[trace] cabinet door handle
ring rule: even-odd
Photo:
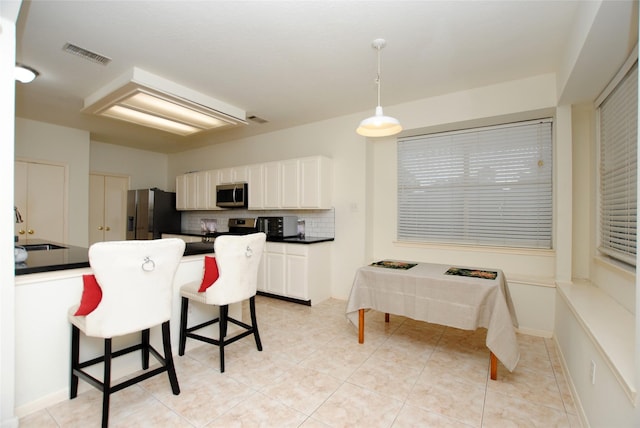
[[[30,229],[26,232],[29,234],[34,234],[35,231],[31,229]]]
[[[21,229],[20,229],[18,233],[21,235],[23,235],[27,232],[25,230]]]
[[[105,227],[106,232],[107,231],[110,231],[110,227],[106,226],[108,227]]]
[[[99,230],[103,230],[103,227],[102,226],[98,226],[97,229]]]

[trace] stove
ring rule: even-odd
[[[216,237],[223,235],[244,235],[258,232],[256,218],[230,218],[228,222],[228,232],[220,232],[208,233],[203,236],[202,241],[208,243],[213,243]]]

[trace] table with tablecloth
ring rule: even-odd
[[[492,379],[495,379],[495,357],[510,371],[514,371],[520,357],[515,329],[518,325],[517,319],[505,277],[500,269],[479,269],[427,263],[417,263],[408,269],[394,268],[393,264],[387,267],[372,265],[359,268],[356,273],[347,305],[346,314],[349,321],[359,328],[359,340],[362,344],[364,337],[364,310],[372,309],[389,314],[401,315],[416,320],[424,321],[466,330],[474,330],[480,327],[487,328],[486,344],[491,352],[492,364]],[[462,276],[458,274],[447,274],[447,272],[463,271],[472,276]]]

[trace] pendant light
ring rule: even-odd
[[[377,76],[375,81],[377,86],[377,105],[374,116],[364,119],[360,124],[356,131],[359,134],[366,137],[384,137],[394,135],[402,131],[402,127],[397,119],[384,115],[380,101],[380,89],[381,85],[380,72],[380,50],[386,46],[386,41],[383,39],[375,39],[372,43],[372,47],[377,50]]]

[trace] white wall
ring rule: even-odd
[[[16,118],[16,131],[15,158],[50,161],[68,165],[68,171],[68,235],[66,243],[77,246],[86,247],[88,243],[88,196],[89,152],[90,148],[89,139],[89,132],[20,118]]]
[[[157,187],[163,190],[175,189],[175,183],[170,183],[167,178],[168,162],[168,156],[164,154],[135,149],[93,141],[90,142],[90,158],[89,163],[91,172],[124,175],[130,177],[130,189],[140,189]]]
[[[14,186],[14,149],[15,81],[13,76],[15,64],[16,24],[21,1],[4,1],[0,1],[0,79],[0,113],[0,241],[5,243],[0,249],[0,310],[0,424],[1,428],[18,427],[18,421],[14,412],[15,396],[14,398],[15,382],[14,366],[15,362],[15,329],[14,308],[15,292],[12,286],[14,275],[14,263],[13,248],[8,243],[13,241],[15,219],[12,214]]]

